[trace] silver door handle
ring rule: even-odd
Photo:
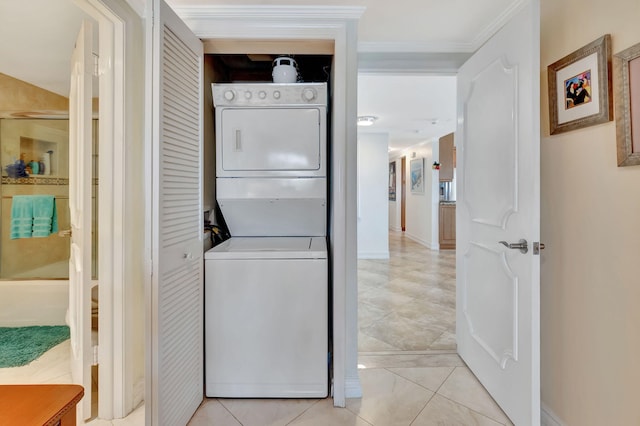
[[[499,241],[499,243],[510,249],[519,249],[521,253],[526,254],[528,251],[528,244],[526,240],[524,239],[520,239],[518,243],[508,243],[505,241]]]

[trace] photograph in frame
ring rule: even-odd
[[[396,201],[396,165],[395,161],[389,163],[389,201]]]
[[[613,120],[612,86],[611,73],[611,36],[607,34],[577,50],[548,66],[549,105],[550,123],[550,134],[557,134],[590,126]]]
[[[420,194],[424,193],[424,159],[422,158],[411,160],[410,165],[410,176],[411,192]]]
[[[614,71],[615,108],[616,124],[617,166],[629,166],[640,165],[640,42],[616,54],[613,59]]]

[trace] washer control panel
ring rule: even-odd
[[[327,83],[212,83],[212,89],[214,106],[260,107],[265,106],[295,106],[306,105],[327,106]]]

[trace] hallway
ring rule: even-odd
[[[389,236],[390,259],[384,260],[362,259],[358,261],[358,323],[359,327],[358,346],[359,352],[422,351],[441,350],[455,352],[455,298],[455,250],[434,251],[430,250],[405,236],[400,232],[390,231]]]

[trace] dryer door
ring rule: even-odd
[[[326,131],[324,127],[323,108],[315,108],[269,108],[221,109],[220,114],[220,125],[218,129],[218,141],[223,141],[219,146],[217,172],[218,177],[279,176],[325,176]]]

